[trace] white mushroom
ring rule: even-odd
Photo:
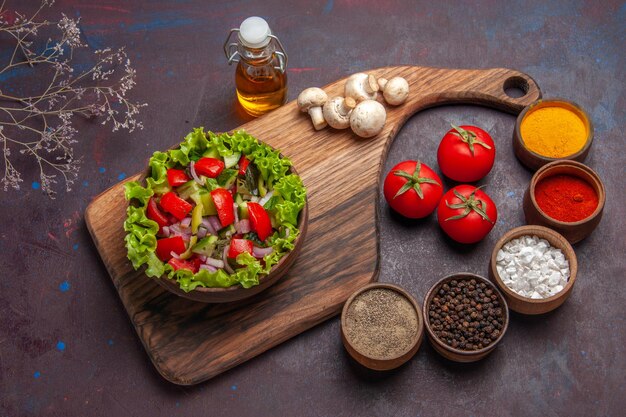
[[[409,84],[404,78],[400,77],[394,77],[389,80],[382,78],[378,78],[378,84],[383,93],[386,102],[391,105],[399,105],[405,102],[408,96],[409,92]]]
[[[374,76],[363,73],[357,73],[352,75],[346,80],[345,89],[345,97],[352,97],[357,102],[365,100],[375,100],[379,89],[379,87]]]
[[[327,94],[322,89],[315,87],[311,87],[302,91],[298,97],[297,102],[299,109],[303,112],[308,112],[315,128],[317,130],[324,128],[327,124],[323,116],[322,107],[328,98]]]
[[[347,129],[350,125],[350,114],[352,110],[356,105],[355,100],[351,97],[346,97],[346,98],[338,96],[331,99],[324,104],[323,109],[323,115],[328,125],[336,129]]]
[[[377,135],[382,131],[386,121],[386,112],[384,106],[379,102],[372,100],[366,100],[359,103],[353,110],[350,116],[350,125],[354,133],[363,138],[368,138]]]

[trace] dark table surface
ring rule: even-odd
[[[263,1],[118,1],[60,0],[44,15],[55,20],[61,13],[81,18],[80,29],[90,49],[125,46],[138,74],[132,99],[148,103],[139,117],[146,129],[133,133],[115,132],[96,123],[81,123],[76,153],[84,159],[78,181],[71,192],[61,190],[54,201],[37,189],[36,170],[25,162],[17,166],[25,180],[20,191],[0,192],[0,416],[161,416],[218,415],[381,416],[453,415],[622,416],[626,405],[625,242],[624,233],[625,116],[626,100],[624,93],[626,3],[615,1],[414,2],[410,1]],[[446,362],[426,342],[410,362],[398,370],[380,375],[365,371],[350,360],[341,343],[338,317],[332,319],[207,382],[193,387],[179,387],[160,378],[147,357],[85,227],[83,212],[95,196],[122,179],[141,170],[150,154],[178,142],[192,127],[202,125],[215,131],[230,130],[249,120],[235,105],[234,68],[227,65],[221,47],[228,30],[252,14],[265,17],[289,53],[289,100],[307,86],[321,86],[355,72],[383,66],[405,64],[459,68],[509,67],[524,71],[537,81],[546,97],[564,97],[579,103],[589,112],[595,126],[595,143],[586,161],[603,179],[608,194],[604,219],[593,235],[575,246],[580,265],[578,281],[569,300],[559,310],[538,319],[513,315],[506,337],[492,355],[477,364],[461,365]],[[498,206],[500,218],[492,233],[480,244],[462,249],[443,238],[434,218],[415,223],[403,221],[389,211],[380,193],[380,281],[401,284],[421,302],[430,285],[442,276],[462,270],[487,275],[488,258],[495,241],[509,228],[525,224],[520,202],[531,175],[515,158],[510,143],[515,117],[494,110],[470,106],[449,106],[424,111],[409,119],[393,144],[384,165],[384,173],[401,160],[418,158],[436,168],[436,147],[450,122],[476,124],[491,132],[499,150],[494,170],[483,182]],[[0,80],[0,87],[23,88],[6,74]],[[8,3],[32,11],[38,1]]]

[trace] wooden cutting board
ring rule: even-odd
[[[528,75],[508,69],[458,70],[404,66],[375,69],[367,73],[388,78],[402,75],[410,84],[411,91],[407,103],[397,107],[388,107],[387,122],[383,132],[375,138],[360,139],[348,130],[338,131],[329,128],[315,132],[308,115],[299,112],[295,100],[267,115],[238,127],[280,150],[293,161],[308,190],[309,226],[304,247],[292,269],[274,286],[250,299],[230,304],[203,304],[177,297],[167,292],[140,271],[135,271],[125,256],[123,223],[127,204],[124,199],[122,182],[99,195],[86,210],[86,224],[133,324],[150,358],[163,377],[176,384],[189,385],[205,381],[263,352],[337,314],[350,294],[360,287],[377,279],[379,263],[377,223],[377,201],[380,171],[390,144],[406,120],[421,109],[449,103],[469,103],[483,105],[515,113],[542,96],[537,84]],[[323,87],[329,96],[343,95],[344,79]],[[522,98],[510,98],[504,90],[510,87],[518,87],[527,93]],[[138,174],[127,180],[137,180]]]

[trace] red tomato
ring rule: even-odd
[[[253,248],[253,242],[249,240],[245,239],[237,239],[233,238],[231,241],[228,253],[228,257],[234,259],[240,254],[246,252],[252,254]]]
[[[477,127],[465,125],[460,127],[452,125],[454,128],[447,132],[440,143],[437,154],[439,167],[444,175],[456,181],[463,182],[474,182],[480,180],[489,173],[493,166],[495,158],[495,145],[490,135],[485,131]]]
[[[160,233],[163,227],[169,225],[169,221],[167,217],[158,207],[154,198],[155,197],[151,197],[148,203],[146,210],[146,216],[151,220],[155,221],[159,226],[159,231]]]
[[[460,185],[448,191],[442,198],[437,211],[438,221],[445,233],[454,240],[461,243],[475,243],[483,239],[491,230],[497,220],[497,209],[495,204],[488,195],[479,188],[471,185]]]
[[[177,236],[173,237],[167,238],[157,240],[156,254],[159,259],[163,261],[167,261],[172,258],[171,252],[178,254],[184,253],[186,249],[185,244],[181,236]]]
[[[189,181],[191,179],[187,175],[184,170],[171,168],[167,170],[167,176],[168,182],[170,186],[175,187],[179,186]]]
[[[272,232],[272,228],[271,223],[269,216],[264,208],[258,203],[252,202],[247,203],[250,220],[251,230],[257,233],[258,236],[261,241],[265,241],[266,238],[269,237]]]
[[[239,173],[241,176],[245,176],[245,173],[250,162],[250,160],[246,158],[246,157],[242,155],[240,159],[238,164],[239,166]]]
[[[425,217],[434,211],[443,193],[443,187],[439,176],[430,168],[426,165],[415,161],[403,161],[395,166],[387,175],[384,182],[384,195],[386,200],[393,210],[406,217],[411,218],[421,218]]]
[[[224,162],[216,158],[202,157],[195,163],[194,168],[197,174],[206,176],[210,178],[217,178],[223,170],[225,166]]]
[[[217,188],[210,193],[218,212],[218,217],[223,228],[233,223],[235,218],[234,215],[234,201],[232,195],[228,190],[221,188]]]
[[[200,267],[196,267],[197,263],[192,260],[182,260],[174,258],[171,258],[168,262],[168,264],[172,266],[174,270],[184,269],[189,270],[195,273],[198,272],[199,268]]]
[[[162,196],[159,204],[164,210],[168,212],[174,216],[179,220],[184,219],[191,211],[193,207],[191,204],[181,198],[175,193],[170,191],[166,193]]]

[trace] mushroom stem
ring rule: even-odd
[[[347,97],[352,97],[357,102],[370,99],[375,99],[379,88],[376,78],[372,74],[357,73],[350,76],[347,80],[345,86],[345,91],[344,95]]]
[[[307,111],[310,116],[314,126],[315,130],[320,130],[326,127],[327,123],[324,118],[323,114],[322,107],[312,107]]]

